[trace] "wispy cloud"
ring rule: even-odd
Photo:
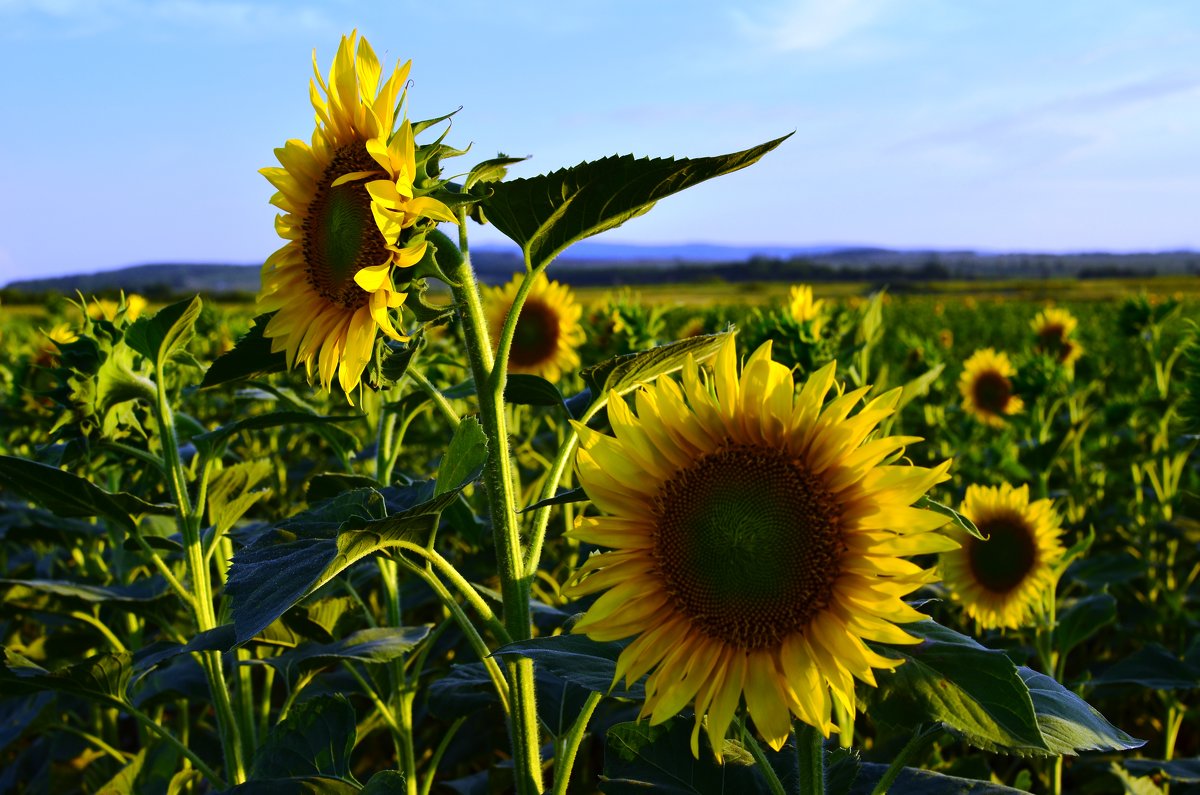
[[[330,23],[319,8],[232,0],[0,0],[0,18],[11,33],[36,28],[43,35],[50,33],[73,37],[93,35],[113,30],[150,25],[188,30],[202,29],[234,35],[258,35],[266,31],[315,30],[329,29]]]
[[[740,32],[746,37],[775,52],[819,51],[838,45],[874,26],[891,6],[891,0],[790,0],[753,14],[743,9],[735,9],[731,12]]]

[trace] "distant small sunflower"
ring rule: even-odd
[[[963,409],[983,422],[994,427],[1003,427],[1006,423],[1005,417],[1021,411],[1024,406],[1023,402],[1014,392],[1011,379],[1017,372],[1005,353],[986,348],[975,352],[964,364],[964,369],[959,381],[959,388],[963,398]]]
[[[138,319],[148,305],[148,301],[141,295],[134,293],[122,296],[121,301],[115,301],[111,299],[95,298],[87,305],[87,315],[94,320],[103,320],[114,321],[121,312],[122,304],[124,308],[124,319],[128,322]]]
[[[576,349],[584,342],[585,334],[579,322],[582,313],[569,288],[539,273],[535,278],[521,310],[513,336],[508,365],[509,372],[535,374],[556,382],[563,372],[576,370],[581,362]],[[520,273],[502,287],[485,288],[486,309],[493,343],[497,342],[524,275]]]
[[[407,296],[393,285],[393,269],[416,265],[427,251],[424,236],[411,234],[420,220],[455,222],[449,207],[417,190],[418,170],[413,130],[406,118],[396,130],[411,62],[396,66],[381,86],[381,65],[367,41],[353,34],[342,38],[326,83],[314,61],[315,82],[309,85],[317,122],[310,145],[292,138],[274,152],[282,165],[259,170],[279,190],[270,201],[285,212],[276,218],[276,231],[288,242],[264,262],[258,311],[275,312],[264,333],[275,352],[286,352],[289,368],[302,362],[311,378],[315,366],[323,389],[329,388],[335,376],[348,395],[357,385],[372,354],[378,328],[393,339],[404,339],[393,326],[388,310],[399,308]]]
[[[825,320],[824,300],[814,300],[813,288],[808,285],[793,285],[789,291],[789,312],[794,320],[800,323],[809,323],[811,332],[814,336],[819,334]]]
[[[1017,628],[1029,624],[1055,581],[1053,568],[1065,553],[1059,539],[1061,520],[1048,499],[1030,502],[1028,486],[1017,488],[1005,484],[999,487],[969,486],[960,511],[974,522],[987,540],[967,536],[960,548],[942,553],[940,563],[941,576],[954,599],[962,603],[967,614],[983,628]]]
[[[691,704],[696,717],[691,750],[698,755],[698,735],[705,716],[711,747],[719,754],[733,716],[742,700],[760,735],[778,751],[790,733],[792,715],[830,735],[832,703],[855,710],[855,678],[875,686],[874,669],[892,669],[900,662],[875,653],[863,642],[917,643],[897,625],[926,618],[902,600],[933,577],[905,556],[954,548],[957,542],[935,531],[946,518],[910,505],[944,478],[950,462],[931,468],[883,464],[915,438],[872,435],[878,423],[895,410],[899,389],[873,399],[849,416],[870,388],[849,391],[826,403],[836,372],[833,363],[812,374],[797,394],[790,369],[772,360],[769,341],[748,358],[739,377],[735,344],[731,338],[720,348],[709,380],[690,359],[682,370],[682,385],[664,376],[635,394],[636,416],[623,397],[611,393],[607,409],[614,437],[575,424],[582,440],[576,463],[580,484],[603,515],[581,517],[568,535],[610,550],[590,556],[566,592],[572,596],[603,593],[573,629],[601,642],[633,637],[619,657],[616,675],[632,682],[649,672],[642,715],[657,725]]]
[[[1072,337],[1078,321],[1069,311],[1059,308],[1049,308],[1038,314],[1031,324],[1037,339],[1037,348],[1051,356],[1065,366],[1070,366],[1082,356],[1083,348]]]

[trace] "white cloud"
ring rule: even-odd
[[[743,35],[776,52],[819,51],[840,44],[874,25],[891,5],[890,0],[791,0],[753,15],[742,9],[736,9],[732,12],[736,23]]]

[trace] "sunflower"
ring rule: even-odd
[[[1048,308],[1037,315],[1031,324],[1038,341],[1037,349],[1053,357],[1064,366],[1070,366],[1083,355],[1083,349],[1072,337],[1078,321],[1067,310],[1058,308]]]
[[[995,427],[1003,427],[1006,423],[1005,416],[1015,414],[1023,409],[1023,401],[1014,394],[1011,378],[1017,372],[1005,353],[986,348],[975,352],[964,364],[964,369],[959,381],[959,389],[963,396],[963,408],[982,422]]]
[[[825,319],[824,300],[814,300],[812,287],[808,285],[793,285],[789,291],[789,311],[794,320],[800,323],[809,322],[811,333],[815,336],[819,335]]]
[[[987,541],[969,536],[960,548],[943,553],[939,568],[943,579],[955,599],[962,602],[968,615],[984,628],[1008,627],[1014,629],[1029,623],[1054,581],[1053,569],[1064,553],[1060,540],[1060,519],[1048,498],[1030,503],[1028,485],[1017,488],[1005,484],[999,487],[969,486],[960,511],[975,523]]]
[[[419,263],[426,251],[425,228],[435,221],[456,221],[448,206],[417,189],[415,182],[420,175],[412,127],[405,118],[396,130],[411,62],[396,66],[381,86],[382,69],[369,43],[353,34],[342,38],[326,83],[314,61],[315,82],[309,84],[317,122],[310,144],[292,138],[274,152],[282,165],[259,170],[279,190],[270,201],[285,212],[276,218],[276,231],[288,242],[264,262],[258,311],[275,313],[264,331],[275,352],[286,351],[289,368],[303,362],[310,379],[316,366],[322,388],[329,389],[335,374],[347,396],[357,384],[372,354],[377,328],[396,340],[406,339],[393,327],[388,310],[399,308],[407,295],[393,285],[393,271]]]
[[[129,321],[137,320],[148,305],[148,301],[141,295],[134,293],[122,296],[120,301],[102,298],[93,298],[92,302],[87,305],[87,314],[92,319],[114,321],[124,308],[124,320]]]
[[[899,389],[876,398],[849,416],[870,388],[853,390],[824,403],[834,381],[834,363],[814,372],[796,395],[790,369],[772,360],[769,341],[748,358],[740,376],[732,337],[718,351],[711,380],[704,379],[692,359],[683,368],[682,386],[665,376],[637,391],[634,412],[621,396],[611,393],[607,411],[615,438],[576,424],[582,440],[576,463],[580,484],[604,515],[580,517],[570,536],[609,549],[589,557],[567,589],[572,597],[604,592],[573,628],[600,642],[634,637],[618,658],[617,676],[632,682],[649,672],[642,715],[657,725],[691,703],[697,716],[691,747],[697,756],[703,716],[716,754],[742,698],[759,734],[777,750],[790,734],[792,715],[830,735],[832,700],[851,712],[855,706],[855,678],[874,686],[873,668],[891,669],[900,663],[873,652],[864,642],[917,643],[896,625],[926,618],[902,600],[935,576],[902,557],[957,547],[958,543],[935,531],[946,518],[910,505],[946,476],[950,461],[933,468],[886,465],[914,437],[881,437],[866,441],[878,423],[895,410]]]
[[[551,381],[557,381],[563,372],[577,369],[581,361],[576,349],[584,342],[585,334],[579,322],[582,311],[568,287],[546,277],[544,273],[537,273],[523,305],[513,336],[508,365],[510,372],[537,374]],[[484,289],[487,311],[493,342],[497,342],[517,292],[525,275],[517,274],[506,285]]]

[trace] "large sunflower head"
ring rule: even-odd
[[[574,596],[604,592],[574,627],[600,642],[634,637],[618,659],[617,676],[632,681],[649,672],[642,716],[657,724],[692,704],[697,719],[691,745],[695,754],[704,715],[712,747],[719,753],[727,729],[742,700],[762,737],[777,750],[786,741],[793,715],[829,735],[833,700],[852,712],[856,679],[875,685],[873,670],[899,664],[872,651],[863,641],[918,642],[896,625],[925,618],[902,598],[935,578],[905,556],[954,548],[958,543],[935,531],[946,518],[911,505],[933,485],[945,479],[949,461],[933,469],[888,464],[913,437],[870,437],[878,423],[894,411],[899,390],[874,398],[850,416],[869,389],[859,389],[825,400],[835,381],[833,363],[812,374],[797,394],[790,369],[772,360],[769,341],[750,356],[739,374],[732,337],[718,352],[710,379],[691,360],[684,366],[681,385],[665,376],[638,391],[632,408],[614,392],[607,407],[614,437],[577,425],[583,443],[575,461],[580,483],[604,515],[581,517],[570,535],[608,549],[587,559],[567,592]]]
[[[1014,392],[1012,379],[1016,371],[1006,354],[987,348],[975,352],[964,364],[964,369],[959,381],[959,388],[963,398],[963,408],[982,422],[995,427],[1003,427],[1006,423],[1006,417],[1022,410],[1025,404]]]
[[[401,111],[411,63],[396,66],[386,78],[369,43],[353,34],[342,39],[326,82],[314,63],[315,78],[309,90],[317,121],[310,145],[294,138],[275,151],[282,167],[263,168],[260,172],[279,190],[270,201],[285,212],[276,218],[277,233],[288,242],[266,260],[262,270],[263,286],[258,298],[259,311],[275,312],[265,331],[274,352],[286,351],[289,367],[302,362],[311,378],[315,367],[322,386],[328,390],[336,374],[343,389],[350,395],[372,355],[377,329],[396,339],[404,339],[394,327],[388,311],[402,306],[407,279],[396,271],[418,263],[426,252],[425,232],[438,221],[456,221],[448,206],[428,195],[439,183],[429,179],[415,144],[412,127]]]
[[[789,312],[793,319],[800,323],[809,323],[811,332],[814,336],[819,335],[825,319],[824,300],[814,300],[812,287],[808,285],[792,285],[789,291]]]
[[[960,511],[974,522],[986,540],[968,536],[961,547],[941,554],[940,573],[954,599],[962,603],[968,615],[984,628],[1016,628],[1027,625],[1043,604],[1054,581],[1054,568],[1064,553],[1060,540],[1060,519],[1049,499],[1029,501],[1028,485],[1017,488],[1005,484],[999,487],[969,486]]]
[[[537,374],[551,381],[557,381],[563,372],[578,368],[580,360],[577,350],[586,337],[579,321],[583,311],[567,286],[548,279],[544,273],[538,273],[523,304],[513,337],[508,364],[510,372]],[[506,285],[485,289],[486,309],[493,341],[497,341],[525,275],[517,274]]]
[[[1048,308],[1037,315],[1031,324],[1037,339],[1037,349],[1053,357],[1064,366],[1070,366],[1083,355],[1083,348],[1071,337],[1077,325],[1077,319],[1064,309],[1058,308]]]

